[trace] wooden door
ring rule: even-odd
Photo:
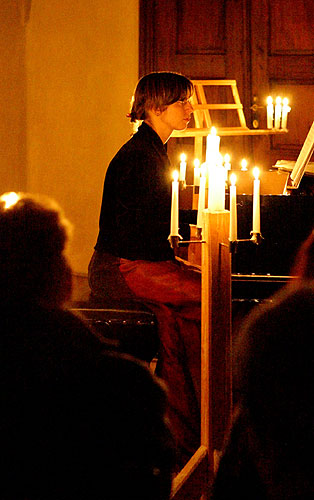
[[[251,67],[252,95],[256,95],[260,103],[265,102],[265,96],[269,94],[276,96],[287,96],[291,105],[291,110],[288,120],[289,133],[284,136],[262,137],[258,139],[253,139],[255,156],[259,160],[268,154],[268,165],[274,164],[277,159],[295,159],[299,153],[306,136],[314,119],[314,27],[313,0],[251,0],[251,9]],[[265,112],[261,125],[265,127]]]
[[[296,159],[314,117],[314,19],[312,15],[312,0],[192,0],[142,0],[140,4],[140,74],[161,70],[178,71],[193,79],[236,79],[248,127],[253,128],[253,119],[258,120],[254,127],[266,128],[266,99],[268,95],[288,97],[292,108],[288,118],[288,133],[280,136],[235,137],[223,137],[221,141],[221,153],[231,153],[233,166],[237,168],[244,156],[251,162],[267,169],[279,159]],[[178,155],[183,149],[193,156],[192,139],[170,139],[169,144],[170,155],[173,162],[178,162]],[[235,115],[220,112],[214,118],[218,125],[234,125]],[[211,93],[211,102],[232,102],[225,88]],[[254,103],[258,106],[255,110],[250,109]]]

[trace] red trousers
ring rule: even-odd
[[[95,252],[92,258],[89,268],[89,280],[91,288],[96,295],[117,298],[129,298],[134,295],[148,305],[157,316],[160,340],[160,348],[156,370],[156,374],[164,381],[168,389],[169,409],[169,421],[178,447],[178,465],[183,465],[198,448],[200,441],[200,357],[201,349],[200,345],[201,315],[201,273],[182,261],[169,261],[155,262],[140,260],[133,261],[115,257],[105,253]]]
[[[121,259],[119,269],[127,284],[134,294],[148,304],[155,314],[158,320],[160,340],[160,350],[156,370],[156,374],[162,378],[168,388],[169,406],[169,419],[177,444],[180,462],[182,466],[199,446],[200,438],[200,355],[201,351],[200,338],[201,298],[201,274],[183,263],[169,261],[163,262],[133,261]]]

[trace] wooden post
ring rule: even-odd
[[[231,391],[231,255],[229,251],[228,233],[229,229],[229,211],[217,212],[212,212],[205,210],[204,215],[205,223],[202,248],[202,310],[201,377],[201,444],[208,448],[211,472],[215,470],[214,452],[221,450],[225,434],[230,420],[232,396]]]
[[[205,209],[204,213],[205,227],[203,231],[203,243],[199,243],[202,248],[202,294],[201,339],[201,434],[200,447],[186,465],[174,479],[171,500],[188,500],[201,498],[204,500],[210,497],[210,488],[217,465],[217,458],[222,448],[224,437],[230,421],[231,409],[231,262],[228,237],[230,211],[214,212]]]

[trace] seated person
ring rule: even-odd
[[[129,116],[131,121],[140,123],[138,130],[120,149],[110,163],[105,176],[97,242],[89,267],[89,282],[93,295],[107,299],[134,298],[142,301],[155,313],[158,323],[160,346],[156,373],[166,382],[169,396],[169,418],[177,443],[179,461],[182,466],[198,448],[200,440],[200,354],[201,284],[200,273],[193,272],[192,268],[177,260],[168,240],[170,229],[172,167],[166,151],[166,143],[174,130],[184,130],[189,122],[193,109],[189,100],[194,90],[192,82],[182,75],[170,72],[157,72],[146,75],[140,79],[136,87]]]
[[[0,284],[1,304],[0,327],[0,395],[1,413],[0,428],[1,456],[1,498],[15,500],[20,498],[62,500],[146,498],[165,500],[169,497],[174,459],[173,442],[165,417],[167,402],[165,390],[159,381],[142,364],[131,358],[112,352],[106,343],[91,332],[80,320],[64,309],[64,303],[69,297],[71,289],[71,271],[64,255],[69,225],[58,206],[50,200],[25,194],[8,193],[0,197]]]
[[[309,235],[301,245],[297,254],[294,265],[292,270],[291,275],[297,277],[299,282],[312,281],[314,280],[314,230],[313,228]]]

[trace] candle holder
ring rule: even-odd
[[[195,238],[196,236],[196,241],[201,240],[202,240],[202,227],[197,227],[196,225],[196,231]]]
[[[187,240],[183,240],[182,236],[181,235],[173,236],[169,235],[168,240],[170,244],[171,248],[176,249],[177,247],[178,249],[180,245],[183,245],[191,243],[195,244],[196,243],[203,243],[206,241],[201,239],[201,232],[200,233],[200,237],[199,239]],[[201,228],[196,228],[198,229],[201,231]]]
[[[179,247],[180,240],[184,240],[183,239],[181,235],[169,235],[168,240],[172,249],[175,249]]]
[[[237,253],[239,243],[248,242],[255,243],[253,244],[259,245],[261,242],[263,238],[260,232],[255,232],[251,231],[250,233],[253,237],[246,239],[239,239],[232,241],[229,240],[229,247],[230,253],[234,254]]]
[[[260,232],[255,232],[251,231],[250,233],[252,236],[250,240],[251,241],[256,244],[259,245],[261,242],[263,238]]]

